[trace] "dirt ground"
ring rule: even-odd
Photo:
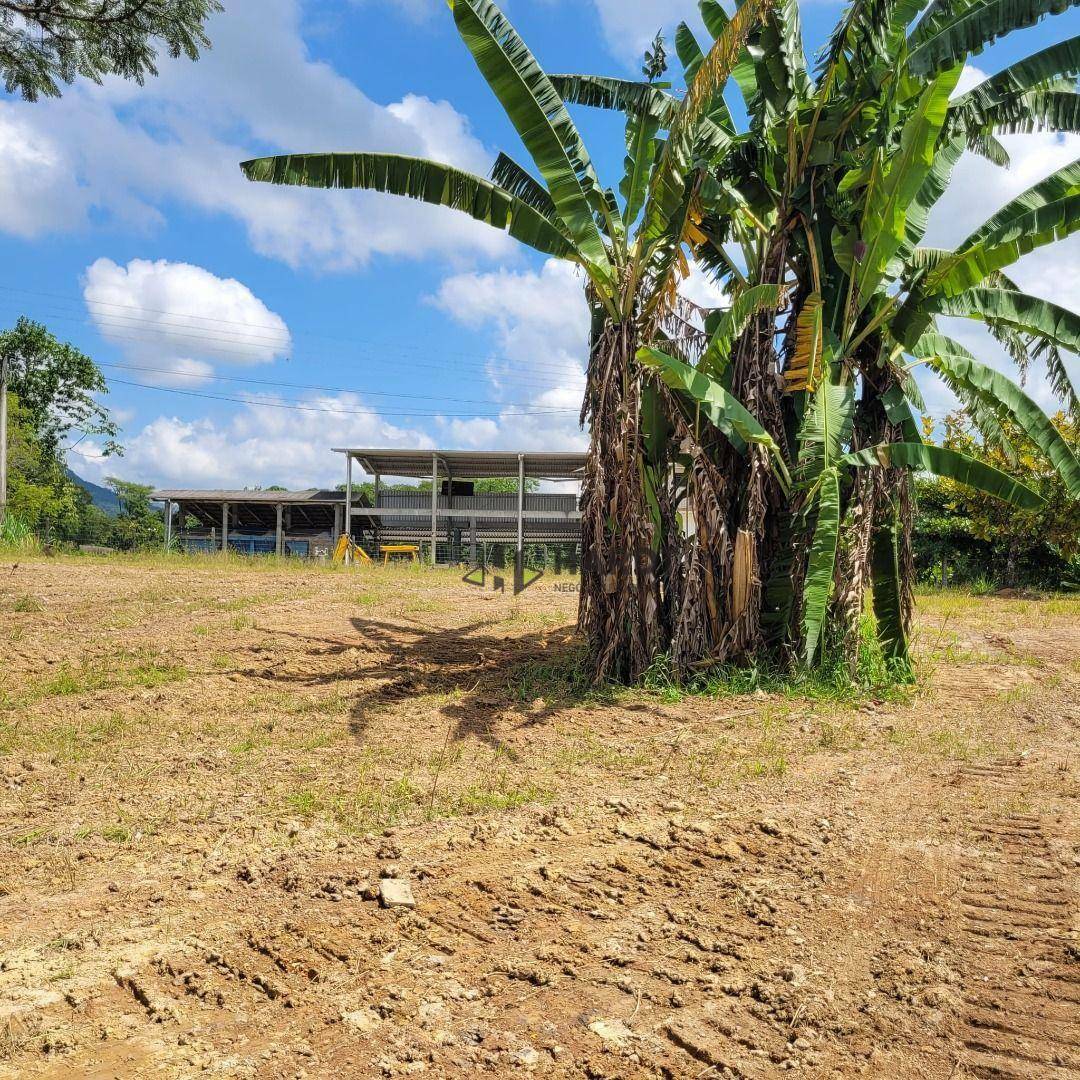
[[[773,695],[588,694],[572,680],[574,583],[545,577],[517,598],[440,571],[117,558],[0,563],[0,1077],[336,1077],[424,1076],[681,1077],[1080,1078],[1079,735],[1080,599],[922,597],[919,690],[899,700],[854,702]],[[416,907],[382,905],[379,882],[406,878]]]

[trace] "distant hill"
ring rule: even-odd
[[[68,478],[90,494],[93,504],[110,516],[117,516],[121,510],[118,498],[112,490],[79,477],[69,467],[66,472]]]

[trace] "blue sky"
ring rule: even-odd
[[[0,96],[0,324],[29,314],[97,358],[110,380],[109,402],[124,424],[125,460],[101,461],[90,438],[71,451],[71,467],[93,480],[113,472],[148,483],[191,486],[308,485],[337,482],[340,466],[328,447],[345,444],[554,449],[584,445],[577,423],[586,333],[580,283],[568,267],[534,256],[504,236],[451,212],[366,193],[287,190],[244,183],[236,162],[255,153],[354,149],[391,150],[439,158],[484,173],[500,148],[525,161],[517,139],[460,41],[443,0],[226,0],[227,11],[209,26],[216,47],[198,63],[163,61],[161,77],[144,86],[75,84],[60,100],[31,104]],[[694,0],[511,0],[507,12],[547,69],[633,74],[652,33],[696,14]],[[1080,138],[1033,135],[1007,139],[1015,163],[1007,173],[967,159],[933,222],[932,241],[955,242],[1008,198],[1080,154]],[[1077,237],[1048,254],[1029,256],[1015,274],[1030,290],[1080,310]],[[1080,31],[1075,11],[1008,38],[978,58],[978,70],[990,74],[1018,56]],[[622,160],[621,126],[613,117],[576,111],[599,170],[616,184]],[[813,0],[803,5],[807,47],[817,49],[843,6]],[[962,327],[965,342],[1004,367],[1008,362],[975,328]],[[686,286],[696,299],[720,302],[714,287],[695,277]],[[942,387],[928,386],[930,412],[941,413],[951,401]],[[1032,388],[1049,403],[1040,375]]]

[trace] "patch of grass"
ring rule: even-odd
[[[47,837],[51,830],[47,827],[40,827],[31,830],[14,838],[11,842],[14,846],[23,847],[31,846],[41,841]]]
[[[149,656],[138,660],[130,667],[126,685],[152,688],[185,680],[189,674],[187,667],[182,663],[170,661],[163,658]]]
[[[37,598],[27,594],[25,594],[17,598],[12,610],[16,613],[39,613],[43,610],[43,606]]]
[[[105,672],[84,666],[74,667],[66,662],[61,664],[53,676],[40,682],[35,696],[46,697],[72,696],[103,688],[107,683],[107,677]]]
[[[532,783],[514,784],[505,773],[492,780],[470,786],[451,795],[450,812],[466,815],[494,811],[499,812],[509,810],[550,797],[550,793]]]
[[[199,637],[205,637],[209,635],[211,629],[206,625],[200,624],[192,627],[192,635]]]
[[[229,746],[229,752],[235,755],[240,755],[249,753],[264,746],[265,740],[253,733],[250,733],[239,741]]]
[[[100,831],[101,838],[106,841],[119,844],[127,844],[132,840],[133,832],[128,826],[120,823],[103,827]]]
[[[65,662],[50,676],[31,685],[29,695],[31,700],[53,697],[75,696],[103,689],[130,688],[154,688],[186,679],[190,673],[184,664],[166,658],[160,654],[149,652],[134,653],[122,652],[114,656],[76,665]]]
[[[743,776],[752,779],[771,779],[784,777],[788,770],[788,764],[786,758],[782,755],[768,758],[756,758],[742,763],[739,770]]]
[[[784,668],[754,662],[744,665],[718,665],[682,682],[675,675],[669,658],[660,657],[645,674],[644,689],[664,701],[676,701],[686,694],[718,698],[742,696],[758,693],[826,702],[853,702],[868,697],[886,701],[905,703],[911,698],[913,680],[912,671],[884,656],[871,618],[864,618],[861,623],[856,669],[852,673],[838,648],[827,648],[818,664],[811,669],[800,667]]]
[[[297,749],[304,751],[312,751],[327,748],[332,746],[339,742],[341,737],[339,733],[325,732],[317,732],[306,737],[296,744]]]
[[[253,617],[245,614],[238,614],[232,619],[230,625],[232,630],[239,631],[250,629],[255,625]]]
[[[319,808],[320,800],[313,790],[303,789],[285,795],[285,802],[292,810],[306,818],[313,816]]]
[[[851,723],[834,722],[830,720],[820,720],[817,744],[822,749],[837,751],[849,751],[861,747],[863,740]]]
[[[536,698],[568,704],[612,704],[627,693],[625,689],[612,686],[594,686],[589,677],[584,646],[576,644],[550,659],[528,661],[513,672],[508,681],[508,688],[512,697],[523,703],[533,702]]]
[[[616,745],[603,742],[592,732],[584,729],[566,733],[554,756],[554,765],[561,770],[577,770],[584,766],[594,766],[604,771],[620,774],[646,765],[657,760],[662,751],[660,746],[651,742],[635,749],[621,741]]]
[[[77,763],[95,755],[102,748],[114,748],[127,726],[124,717],[117,712],[104,717],[91,719],[84,723],[60,725],[48,733],[47,740],[58,760],[70,763]]]

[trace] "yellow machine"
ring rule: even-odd
[[[372,560],[365,551],[352,540],[348,535],[342,533],[332,556],[333,562],[345,562],[348,556],[350,561],[371,564]]]
[[[418,545],[408,544],[399,544],[395,545],[384,545],[380,548],[383,554],[384,565],[389,563],[392,556],[396,556],[410,558],[413,563],[419,561],[419,549]]]

